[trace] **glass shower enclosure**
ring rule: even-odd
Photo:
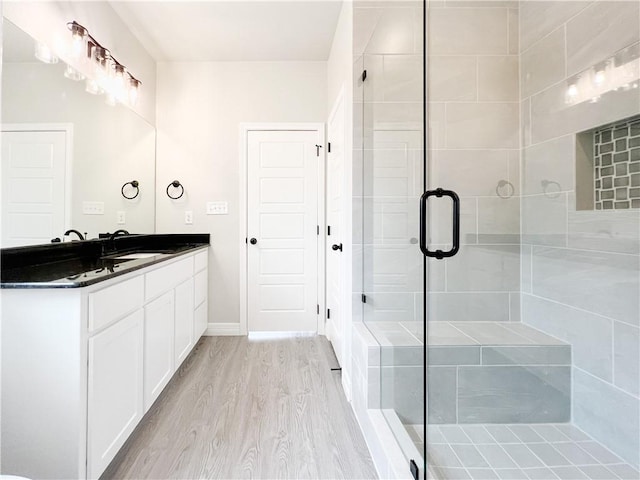
[[[355,142],[361,144],[353,159],[360,171],[362,208],[362,309],[364,323],[379,344],[379,405],[409,463],[413,459],[422,477],[439,478],[640,478],[640,90],[640,3],[636,1],[506,1],[476,2],[448,1],[354,3],[355,103],[354,107]]]

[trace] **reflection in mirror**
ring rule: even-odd
[[[35,59],[35,40],[7,20],[3,19],[2,120],[2,247],[47,243],[72,228],[87,234],[87,238],[95,238],[100,233],[124,229],[132,233],[154,233],[155,213],[155,129],[138,115],[124,106],[108,106],[101,95],[93,95],[85,91],[85,82],[65,78],[65,63],[47,64]],[[123,185],[135,179],[138,183],[138,195],[128,200],[122,193]],[[126,196],[132,197],[131,191],[125,190]]]

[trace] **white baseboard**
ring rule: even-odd
[[[209,323],[203,336],[241,336],[241,328],[240,323]]]

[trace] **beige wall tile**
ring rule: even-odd
[[[509,39],[509,54],[518,54],[520,50],[519,43],[519,8],[510,8],[508,13]]]
[[[445,136],[446,132],[445,117],[445,103],[432,103],[430,102],[427,107],[427,111],[429,130],[427,149],[441,149],[445,147]]]
[[[366,47],[365,52],[371,54],[401,54],[416,53],[416,38],[419,34],[418,24],[415,21],[416,14],[414,8],[406,7],[397,8],[389,7],[383,9],[375,25],[374,30]]]
[[[563,27],[557,29],[547,36],[532,45],[529,49],[522,53],[521,60],[521,85],[523,98],[528,97],[560,81],[565,78],[565,32]]]
[[[519,239],[514,237],[520,234],[520,197],[513,197],[505,199],[497,197],[478,198],[478,234],[483,236],[485,243],[490,240],[490,235],[496,235],[500,236],[495,243],[503,243],[510,238],[518,243]]]
[[[518,56],[482,56],[478,58],[478,99],[481,101],[519,101],[518,70]]]
[[[456,148],[502,149],[519,148],[518,131],[519,103],[458,103],[447,105],[446,117],[447,127],[447,148]]]
[[[432,153],[430,177],[431,177],[430,185],[455,190],[460,196],[496,196],[495,190],[499,180],[508,178],[509,170],[509,152],[505,150],[441,150]]]
[[[557,195],[538,195],[522,197],[522,239],[523,243],[539,245],[566,246],[567,242],[567,193],[562,193]]]
[[[550,141],[528,147],[523,150],[522,164],[524,169],[523,181],[524,195],[530,195],[574,190],[574,159],[575,151],[574,138],[571,134]]]
[[[592,2],[588,1],[524,1],[520,3],[520,52],[528,49],[531,45],[551,32],[588,6]]]
[[[428,29],[429,35],[428,41],[430,54],[435,55],[460,54],[507,54],[509,50],[508,39],[508,10],[500,8],[446,8],[442,9],[435,9],[430,12]]]
[[[570,75],[580,72],[609,57],[617,51],[640,40],[640,3],[625,1],[618,2],[608,1],[600,1],[591,5],[567,23],[567,51],[568,73]]]
[[[423,61],[421,55],[386,55],[383,59],[383,70],[384,74],[383,93],[384,101],[391,102],[397,102],[408,101],[421,102],[423,98]]]
[[[477,99],[477,62],[476,57],[470,56],[431,56],[429,60],[428,71],[428,96],[431,101],[473,101]]]

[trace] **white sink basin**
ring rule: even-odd
[[[126,260],[143,259],[158,256],[163,256],[168,254],[156,252],[142,252],[140,253],[133,253],[120,256],[114,258],[114,260]]]

